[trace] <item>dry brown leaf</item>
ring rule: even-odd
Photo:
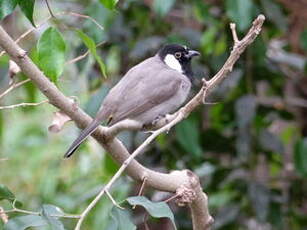
[[[65,113],[61,111],[58,111],[54,113],[52,124],[48,127],[49,132],[56,133],[60,132],[62,129],[65,123],[71,120],[71,118],[65,114]]]

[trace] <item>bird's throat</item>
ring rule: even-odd
[[[183,71],[182,67],[180,63],[174,56],[175,55],[167,54],[164,59],[165,64],[167,65],[171,68],[176,70],[181,73],[183,73]]]

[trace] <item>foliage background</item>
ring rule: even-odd
[[[189,168],[200,176],[204,190],[208,194],[211,213],[215,219],[214,229],[307,229],[307,137],[306,109],[307,105],[306,74],[307,30],[307,3],[303,0],[292,1],[288,0],[193,0],[189,1],[177,0],[147,0],[143,1],[127,0],[120,1],[114,10],[107,9],[98,1],[65,0],[67,1],[52,0],[51,5],[54,13],[68,10],[89,15],[97,20],[105,29],[100,29],[89,20],[85,20],[67,15],[58,17],[39,28],[20,44],[30,53],[34,51],[39,37],[49,24],[55,26],[62,33],[67,45],[66,60],[70,60],[87,50],[72,28],[79,28],[97,43],[106,42],[96,50],[107,66],[107,78],[102,77],[99,67],[92,56],[67,66],[56,84],[65,94],[77,96],[80,104],[89,114],[94,115],[106,93],[130,67],[155,53],[162,44],[174,42],[184,44],[203,53],[193,64],[195,72],[195,93],[199,87],[199,80],[203,77],[210,78],[217,72],[227,57],[233,44],[229,26],[230,21],[236,22],[240,36],[246,32],[254,18],[260,13],[266,14],[267,20],[260,36],[242,56],[231,75],[214,93],[209,102],[216,103],[203,106],[168,134],[161,135],[138,160],[148,167],[161,171]],[[37,107],[31,107],[0,111],[0,183],[9,187],[23,204],[25,209],[38,210],[42,204],[54,204],[69,213],[80,213],[94,196],[99,189],[116,171],[117,167],[93,139],[89,139],[71,159],[63,161],[63,154],[79,132],[73,123],[67,124],[61,132],[56,134],[48,132],[55,108],[47,104]],[[103,198],[85,221],[84,229],[106,229],[110,219],[109,214],[112,204],[108,199]],[[12,92],[0,101],[1,105],[40,101],[45,97],[29,82],[23,87]],[[1,23],[15,39],[33,25],[17,9]],[[139,185],[124,176],[113,188],[112,193],[118,201],[136,193]],[[172,206],[179,229],[192,229],[187,210]],[[126,133],[121,134],[121,139],[131,151],[147,136],[142,133]],[[36,0],[33,22],[40,22],[48,17],[49,13],[43,1]],[[0,69],[0,92],[8,88],[8,58],[2,58]],[[168,220],[156,221],[150,220],[151,229],[172,229]],[[146,188],[146,196],[155,200],[164,199],[168,195]],[[134,221],[143,230],[143,210],[137,209],[134,213]],[[63,220],[67,229],[72,229],[74,220]],[[1,206],[9,208],[9,202],[1,201]]]

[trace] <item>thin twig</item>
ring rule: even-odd
[[[234,42],[235,47],[239,42],[239,41],[236,30],[236,24],[234,23],[230,23],[230,27],[232,34]]]
[[[9,109],[14,109],[18,107],[32,106],[36,106],[46,103],[50,102],[48,101],[50,100],[46,100],[36,103],[28,103],[24,102],[19,104],[10,105],[6,106],[0,106],[0,110]]]
[[[82,213],[80,218],[74,230],[80,230],[82,223],[86,216],[89,212],[96,204],[104,194],[121,175],[135,157],[144,151],[145,148],[159,135],[164,132],[168,132],[172,127],[185,118],[199,105],[203,102],[207,94],[208,90],[214,87],[221,81],[225,78],[228,73],[232,71],[233,66],[240,56],[242,52],[246,49],[249,44],[251,44],[260,32],[263,23],[265,19],[264,15],[259,15],[253,23],[253,25],[245,37],[240,41],[235,36],[233,39],[238,42],[234,47],[229,57],[219,72],[209,81],[204,81],[203,86],[197,95],[192,98],[188,103],[177,112],[175,118],[167,124],[161,128],[153,132],[124,162],[119,169],[104,188],[101,190],[95,198]],[[196,224],[197,227],[199,224]],[[199,221],[202,223],[203,221]],[[209,221],[205,221],[206,223]],[[195,228],[198,230],[199,228]]]
[[[0,219],[5,223],[7,223],[9,219],[8,215],[4,212],[4,210],[0,205]]]
[[[147,177],[144,177],[143,181],[142,182],[141,187],[139,191],[137,196],[141,196],[143,193],[146,183]],[[131,208],[134,209],[136,208],[136,205],[135,205]]]
[[[32,80],[29,79],[27,79],[16,83],[14,83],[7,89],[1,94],[0,95],[0,99],[6,95],[7,94],[14,89],[19,87],[28,82]]]
[[[166,203],[167,203],[173,200],[181,195],[182,194],[176,193],[178,194],[175,194],[169,198],[164,201]]]
[[[103,26],[102,26],[93,18],[87,15],[82,14],[73,12],[67,12],[67,14],[69,14],[73,16],[87,19],[91,20],[94,24],[95,24],[102,30],[104,30]]]
[[[35,215],[40,216],[42,215],[41,212],[35,212],[21,209],[17,208],[14,208],[10,210],[0,210],[0,215],[5,214],[11,213],[15,212],[20,213],[31,215]],[[51,217],[66,218],[79,219],[80,217],[79,215],[63,214],[62,215],[58,214],[52,214],[50,215]]]
[[[65,63],[67,64],[71,64],[79,61],[86,57],[90,52],[89,48],[88,50],[79,56],[70,60]],[[106,42],[104,41],[99,43],[96,45],[96,48],[104,44]]]
[[[106,191],[106,193],[109,198],[113,204],[115,206],[120,209],[124,210],[124,208],[122,207],[117,203],[109,192],[110,191]]]
[[[79,220],[75,229],[80,229],[82,223],[89,212],[96,204],[107,189],[108,190],[123,171],[128,167],[127,171],[135,180],[141,180],[145,174],[148,178],[148,184],[153,187],[160,190],[173,192],[190,180],[190,177],[183,171],[179,171],[180,177],[169,174],[165,174],[156,172],[146,168],[133,159],[137,155],[142,152],[145,148],[154,138],[156,131],[129,157],[124,161],[128,154],[127,150],[117,138],[105,138],[107,129],[99,128],[92,134],[117,161],[124,163],[107,185],[99,193],[84,211],[81,215]],[[21,49],[12,39],[0,25],[0,44],[8,53],[12,60],[16,62],[24,73],[33,81],[43,94],[45,94],[52,104],[60,109],[73,119],[79,127],[83,128],[93,120],[80,109],[76,109],[68,98],[52,84],[30,59],[27,55],[22,55]],[[166,131],[178,122],[188,116],[198,105],[202,104],[203,94],[208,92],[227,76],[226,75],[232,70],[234,64],[249,44],[251,44],[260,32],[265,17],[261,14],[254,22],[252,27],[247,34],[232,51],[226,62],[220,71],[209,81],[205,89],[204,85],[197,95],[192,99],[185,106],[181,108],[172,121],[157,131]],[[210,217],[208,209],[207,200],[198,181],[196,200],[192,202],[191,207],[193,230],[207,230]]]
[[[87,15],[85,15],[69,11],[68,12],[64,11],[62,12],[56,13],[55,16],[49,16],[35,27],[31,27],[30,29],[25,32],[15,40],[15,42],[17,45],[20,41],[31,33],[39,28],[46,23],[52,18],[56,16],[70,15],[76,17],[88,19],[92,21],[95,24],[101,29],[103,30],[104,28],[93,18]],[[0,57],[6,53],[7,52],[3,51],[1,52],[0,53]]]

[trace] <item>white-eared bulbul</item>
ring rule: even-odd
[[[66,153],[64,157],[70,157],[83,141],[96,130],[102,121],[106,121],[109,126],[124,120],[129,119],[139,122],[144,126],[149,125],[158,118],[174,111],[185,101],[190,91],[193,74],[191,67],[191,58],[199,55],[199,52],[190,49],[184,46],[173,44],[169,44],[160,49],[156,55],[147,59],[130,69],[120,81],[113,87],[105,98],[94,120],[84,129],[76,140],[72,144]]]

